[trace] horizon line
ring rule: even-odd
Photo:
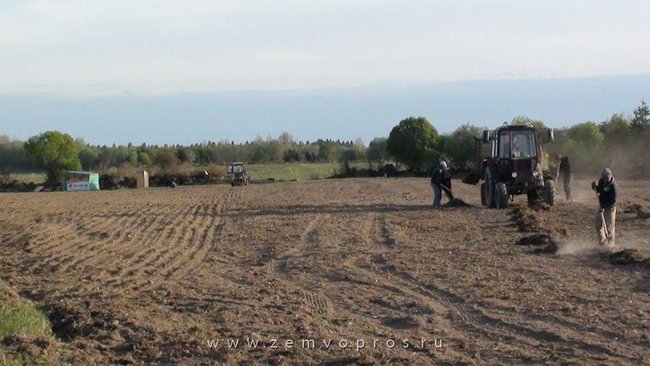
[[[46,91],[40,90],[0,91],[0,98],[25,97],[42,97],[56,99],[88,99],[133,97],[134,98],[160,98],[187,95],[207,95],[230,94],[250,95],[305,94],[315,94],[336,91],[348,92],[376,90],[382,89],[395,90],[459,84],[499,82],[524,82],[539,81],[546,82],[575,80],[582,81],[593,79],[610,79],[617,78],[650,77],[650,72],[643,72],[639,73],[619,74],[603,74],[568,76],[544,76],[514,77],[508,76],[502,77],[470,78],[466,79],[413,82],[379,82],[342,86],[265,89],[246,88],[195,90],[182,90],[158,92],[131,90],[124,89],[120,90],[92,90],[104,86],[119,85],[115,84],[92,83],[85,86],[70,86],[68,90],[65,86],[55,86],[59,88]],[[51,86],[43,84],[46,88]]]

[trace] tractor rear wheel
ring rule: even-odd
[[[555,183],[553,180],[546,180],[544,183],[543,194],[544,200],[548,205],[553,206],[555,201],[556,194]]]
[[[486,184],[485,183],[481,183],[480,187],[481,203],[483,206],[487,206],[487,203],[485,193],[486,193],[485,191],[486,187],[485,189]]]
[[[495,184],[496,174],[493,167],[488,166],[485,171],[484,183],[485,185],[485,200],[487,208],[492,208],[496,207]]]
[[[502,182],[498,182],[495,186],[496,206],[497,209],[503,209],[507,208],[509,199],[506,184]]]

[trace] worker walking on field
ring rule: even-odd
[[[433,207],[437,208],[441,208],[441,194],[443,190],[450,200],[454,199],[453,195],[451,191],[451,173],[445,161],[441,161],[438,167],[435,167],[433,170],[431,180],[431,184],[434,194]]]
[[[616,211],[617,185],[610,169],[606,167],[602,172],[601,177],[598,182],[592,182],[592,189],[596,191],[600,205],[595,222],[595,226],[599,236],[600,244],[613,248],[615,244],[615,231]]]
[[[561,172],[563,176],[564,189],[567,201],[572,201],[571,190],[572,173],[572,169],[569,160],[567,156],[558,155],[559,161],[558,172]]]

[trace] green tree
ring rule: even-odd
[[[7,171],[21,169],[35,169],[37,167],[33,159],[29,159],[24,148],[24,142],[10,139],[8,136],[0,135],[0,170],[5,170]]]
[[[195,156],[192,150],[188,148],[184,147],[178,147],[176,151],[176,156],[181,163],[193,163]]]
[[[387,149],[387,138],[383,137],[375,138],[370,142],[366,151],[366,159],[371,162],[377,162],[382,163],[388,160],[389,156]]]
[[[604,136],[605,144],[610,147],[628,142],[631,136],[631,127],[629,121],[621,114],[618,113],[611,116],[609,120],[604,122],[599,126]]]
[[[290,148],[285,151],[283,160],[286,162],[292,162],[299,161],[301,157],[300,151],[296,149],[292,148]]]
[[[156,154],[155,158],[155,162],[161,169],[165,174],[174,173],[178,168],[180,162],[173,151],[167,148],[166,149],[162,149]]]
[[[128,157],[127,162],[133,166],[138,166],[138,154],[136,150],[131,150],[129,153]]]
[[[455,168],[464,169],[471,168],[475,159],[476,140],[481,134],[481,129],[468,123],[459,127],[453,131],[451,135],[444,139],[444,148],[439,149],[447,156],[451,163]]]
[[[422,117],[410,117],[403,120],[391,130],[387,142],[387,151],[399,162],[405,163],[411,171],[420,172],[426,171],[429,166],[435,163],[439,155],[437,148],[439,139],[438,132],[426,118]]]
[[[363,160],[364,152],[357,147],[344,148],[340,153],[339,162],[341,168],[346,175],[350,175],[353,171],[350,164],[359,160]]]
[[[58,182],[66,170],[81,170],[81,165],[79,155],[79,148],[76,142],[70,135],[55,131],[48,131],[30,138],[25,144],[25,149],[28,155],[36,160],[47,171],[48,180],[52,183]]]
[[[640,105],[634,110],[632,119],[630,125],[633,136],[630,147],[632,151],[629,155],[635,170],[647,172],[650,168],[650,158],[647,153],[647,149],[650,142],[650,109],[644,100],[642,100]]]
[[[99,157],[98,151],[94,148],[88,146],[84,146],[80,148],[79,155],[80,162],[83,169],[89,170],[93,169],[96,165],[98,160],[98,155]]]
[[[292,135],[287,132],[283,132],[278,138],[278,142],[281,144],[289,146],[294,144],[294,139]]]
[[[364,155],[362,151],[359,148],[353,147],[349,148],[347,148],[341,151],[340,157],[339,158],[339,162],[348,164],[352,162],[356,162],[362,160]]]
[[[147,166],[147,167],[152,165],[152,160],[150,156],[147,152],[139,152],[138,155],[138,161],[140,165]]]
[[[514,125],[530,125],[534,127],[535,129],[540,130],[545,129],[547,128],[543,121],[539,120],[536,120],[526,116],[522,115],[521,115],[512,119],[511,123],[509,124]]]
[[[635,132],[639,132],[646,133],[650,125],[650,108],[643,99],[640,105],[633,111],[634,115],[631,121],[631,129]]]
[[[326,162],[330,162],[333,160],[334,152],[334,148],[333,143],[329,142],[323,142],[319,144],[319,150],[318,157],[320,161]]]
[[[602,153],[604,145],[604,136],[598,125],[592,122],[584,122],[573,126],[566,130],[562,131],[558,134],[557,144],[554,145],[555,151],[570,157],[573,163],[572,166],[575,171],[580,171],[599,170],[605,162]]]
[[[569,129],[567,134],[569,138],[575,141],[583,144],[590,149],[595,149],[601,147],[604,141],[604,136],[600,129],[598,125],[592,122],[584,122],[573,126]]]

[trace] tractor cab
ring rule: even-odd
[[[248,185],[248,178],[245,163],[241,162],[233,162],[228,168],[228,174],[230,178],[232,186]]]
[[[542,153],[536,138],[535,131],[532,127],[526,126],[504,126],[493,131],[488,141],[491,145],[492,149],[492,153],[490,157],[485,156],[485,164],[494,166],[500,176],[511,178],[512,183],[509,188],[509,194],[520,194],[525,192],[529,186],[543,184],[542,167]]]
[[[507,159],[536,158],[537,156],[534,131],[523,129],[502,129],[498,131],[498,157]]]

